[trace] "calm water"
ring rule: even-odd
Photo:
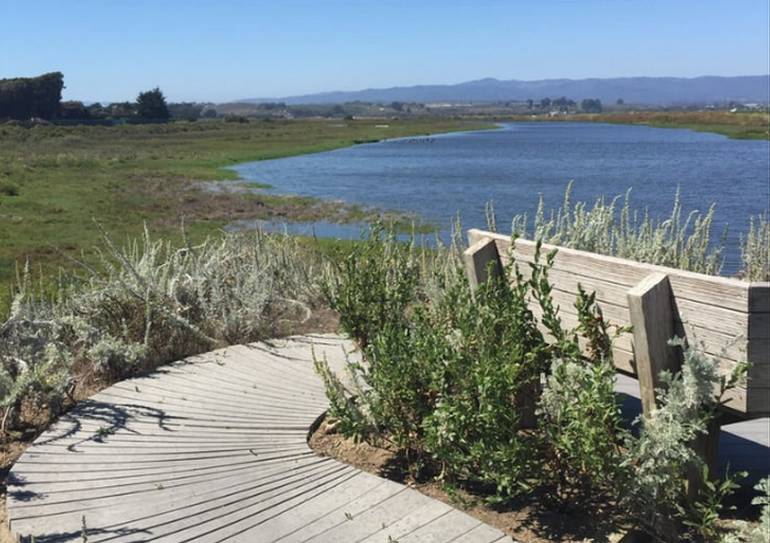
[[[632,188],[632,203],[636,207],[647,207],[654,216],[666,216],[670,211],[677,187],[681,187],[684,210],[705,210],[712,201],[717,203],[717,235],[728,222],[730,227],[726,274],[738,268],[738,236],[747,230],[749,215],[765,212],[770,205],[770,142],[730,140],[723,136],[684,130],[587,123],[508,123],[499,130],[459,133],[423,138],[397,139],[316,154],[244,164],[234,167],[243,178],[272,185],[274,192],[314,196],[415,213],[443,228],[444,235],[458,212],[465,227],[485,227],[484,202],[493,201],[498,217],[498,228],[504,232],[513,214],[534,211],[541,193],[548,208],[560,205],[567,182],[574,179],[574,198],[593,201],[598,195],[613,196]],[[323,227],[315,232],[323,235]]]

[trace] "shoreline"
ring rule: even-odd
[[[635,126],[648,126],[653,128],[682,129],[717,134],[736,140],[759,140],[770,141],[770,114],[764,113],[693,112],[671,112],[652,111],[648,112],[635,112],[588,114],[568,114],[551,117],[543,114],[533,115],[517,115],[505,118],[512,122],[578,122],[615,124]]]
[[[225,230],[247,222],[280,222],[307,225],[317,222],[323,222],[341,225],[366,225],[379,218],[392,224],[397,233],[433,234],[440,230],[440,226],[424,220],[420,216],[396,210],[379,208],[351,202],[284,192],[267,192],[276,188],[269,183],[245,178],[238,167],[267,160],[278,160],[300,156],[332,152],[357,146],[393,142],[447,137],[474,132],[499,130],[504,127],[501,123],[496,122],[486,127],[433,132],[429,133],[359,141],[354,141],[353,144],[327,149],[276,157],[240,162],[222,167],[223,171],[235,172],[236,178],[219,181],[207,181],[197,183],[204,192],[250,195],[258,197],[282,199],[288,202],[300,202],[312,208],[324,208],[325,212],[319,215],[313,213],[303,214],[301,210],[293,217],[280,217],[260,216],[240,218],[229,222],[224,226]]]

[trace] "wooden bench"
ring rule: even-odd
[[[613,350],[614,363],[619,371],[638,378],[643,409],[648,413],[655,405],[655,388],[659,386],[659,375],[662,370],[677,370],[680,364],[681,350],[668,345],[668,340],[675,336],[697,343],[710,355],[719,360],[721,374],[728,374],[741,360],[750,362],[747,383],[727,392],[724,410],[729,416],[747,419],[766,417],[770,412],[770,282],[753,283],[731,278],[712,276],[544,244],[541,249],[541,262],[545,261],[546,254],[555,249],[557,253],[549,276],[553,289],[553,298],[565,326],[572,327],[578,324],[574,302],[580,285],[588,292],[594,292],[605,318],[615,325],[632,326],[633,332],[625,333],[616,340]],[[473,229],[468,232],[469,246],[465,253],[466,269],[472,286],[485,281],[489,272],[499,273],[513,257],[525,278],[532,276],[529,264],[535,261],[535,242],[495,233]],[[718,433],[718,426],[703,446],[708,450],[707,460],[714,458]],[[533,299],[529,306],[536,315],[540,314],[539,305]]]

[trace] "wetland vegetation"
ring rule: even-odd
[[[160,234],[178,240],[182,222],[189,236],[198,240],[238,218],[271,218],[281,220],[310,220],[317,219],[360,220],[363,210],[307,198],[296,198],[264,194],[211,193],[201,189],[197,182],[234,179],[238,174],[224,167],[240,162],[316,152],[352,145],[354,141],[416,135],[493,126],[488,123],[451,120],[409,120],[389,122],[387,129],[370,120],[334,122],[323,120],[291,121],[270,120],[241,123],[212,121],[113,126],[66,126],[42,125],[26,128],[10,124],[0,125],[0,305],[4,314],[8,308],[10,282],[14,280],[16,266],[29,260],[34,269],[42,268],[44,276],[55,276],[57,269],[96,245],[101,235],[93,221],[97,221],[119,241],[139,235],[145,222]]]
[[[512,118],[520,120],[599,122],[622,124],[639,124],[662,128],[684,128],[704,132],[710,132],[724,135],[734,139],[749,139],[770,140],[770,113],[763,111],[732,112],[723,110],[673,111],[643,110],[639,111],[620,111],[601,113],[575,113],[553,116],[540,115],[536,116],[519,115]]]

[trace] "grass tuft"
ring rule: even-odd
[[[0,183],[0,195],[3,195],[13,197],[19,195],[19,189],[17,185],[11,183],[5,182],[7,183]]]

